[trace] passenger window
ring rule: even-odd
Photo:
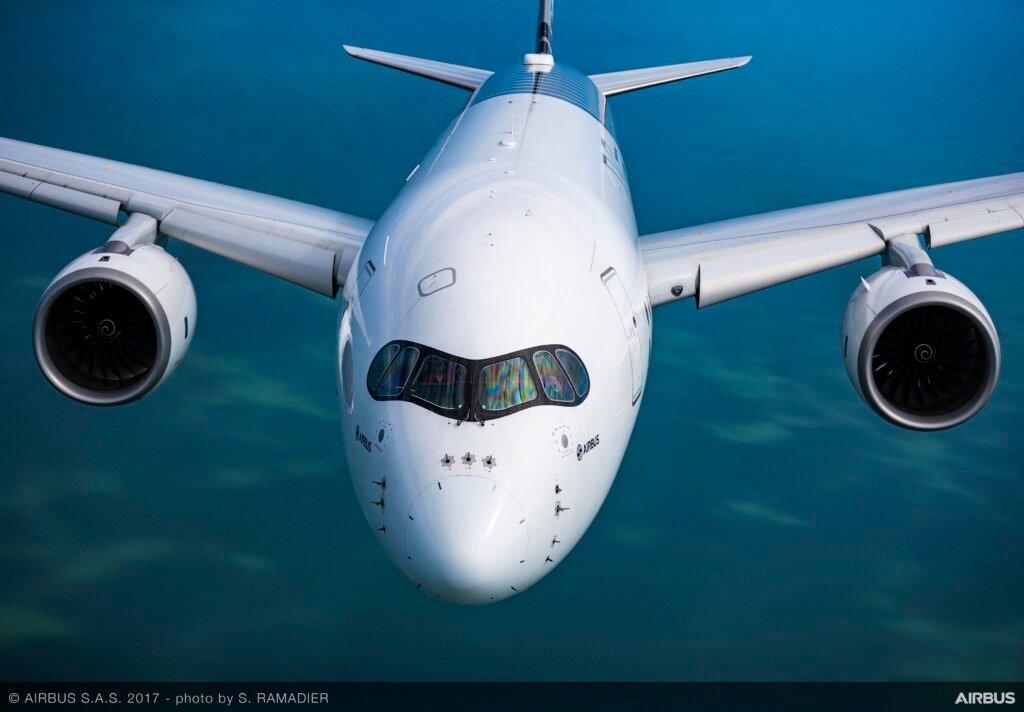
[[[585,368],[581,361],[570,351],[563,349],[556,349],[556,356],[568,375],[579,397],[584,397],[589,389],[589,377]]]
[[[378,396],[387,397],[399,396],[411,375],[420,351],[414,347],[405,347],[397,357],[392,362],[383,375],[377,387],[376,392]]]
[[[468,370],[460,364],[448,360],[437,355],[431,355],[424,359],[411,386],[411,393],[416,397],[445,409],[462,409],[465,404],[465,390]]]
[[[374,392],[384,372],[387,367],[398,353],[400,349],[400,345],[392,343],[387,345],[379,351],[372,361],[367,374],[367,386],[370,391]]]
[[[575,400],[573,389],[554,356],[549,351],[538,351],[533,356],[534,363],[541,381],[542,388],[549,399],[560,402],[571,402]]]
[[[484,411],[500,411],[535,400],[537,396],[537,391],[526,360],[520,356],[508,360],[486,366],[480,372],[479,404]]]

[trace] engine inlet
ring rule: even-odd
[[[935,415],[951,412],[965,405],[979,390],[985,379],[988,365],[985,342],[974,322],[962,312],[947,306],[922,306],[903,313],[889,324],[878,339],[873,355],[873,377],[879,392],[895,406],[908,412]]]
[[[126,288],[109,281],[94,280],[79,282],[69,287],[58,296],[46,317],[46,336],[53,364],[65,378],[81,387],[98,390],[116,390],[131,386],[144,377],[156,363],[158,342],[154,320],[141,300]]]

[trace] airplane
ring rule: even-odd
[[[338,400],[345,455],[357,499],[380,546],[417,588],[440,600],[483,605],[523,592],[555,568],[580,540],[605,500],[626,450],[645,391],[652,344],[652,309],[690,299],[700,309],[821,271],[879,255],[879,269],[856,285],[842,318],[840,355],[856,392],[881,417],[901,427],[932,432],[964,423],[989,402],[999,376],[1001,353],[996,327],[982,303],[965,285],[935,266],[927,250],[1024,227],[1024,172],[844,200],[639,236],[625,166],[611,123],[610,98],[653,86],[738,69],[750,56],[587,75],[553,54],[553,0],[541,0],[535,47],[509,67],[493,71],[350,46],[343,48],[355,58],[459,87],[470,97],[382,215],[374,220],[187,177],[8,139],[0,139],[0,191],[111,225],[109,240],[69,263],[43,291],[34,319],[33,346],[42,374],[61,394],[86,404],[111,407],[138,400],[166,381],[185,356],[196,330],[196,298],[187,271],[166,249],[174,241],[187,243],[342,302],[335,340]]]

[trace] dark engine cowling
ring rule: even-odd
[[[861,397],[880,415],[899,426],[919,430],[936,430],[957,426],[975,415],[989,401],[999,376],[1001,352],[998,337],[990,316],[978,298],[965,285],[944,273],[918,274],[895,267],[886,267],[865,280],[850,298],[843,320],[841,344],[848,375]]]
[[[61,271],[45,291],[37,308],[34,324],[34,345],[37,361],[45,377],[62,393],[81,402],[96,405],[120,405],[142,397],[168,378],[183,358],[196,326],[196,301],[192,283],[183,267],[160,247],[151,244],[132,249],[105,252],[105,248],[82,255]]]

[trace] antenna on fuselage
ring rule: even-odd
[[[553,54],[552,43],[552,24],[554,0],[540,0],[540,6],[537,35],[536,50],[536,54]]]

